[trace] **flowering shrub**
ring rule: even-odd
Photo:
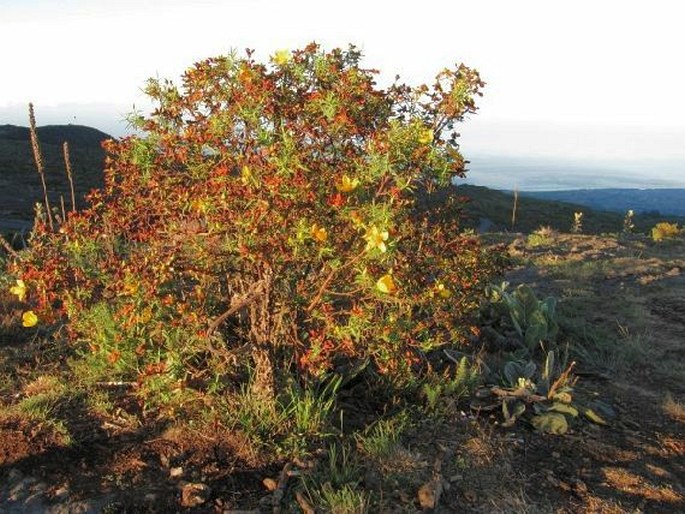
[[[449,188],[452,177],[464,175],[464,160],[459,151],[453,124],[475,110],[474,99],[482,85],[477,72],[463,66],[440,72],[432,87],[395,84],[385,91],[375,87],[375,71],[359,68],[360,54],[353,48],[326,53],[313,44],[300,51],[276,53],[267,65],[255,61],[250,53],[211,58],[194,65],[184,74],[180,88],[169,81],[150,80],[145,91],[158,105],[149,117],[135,114],[131,119],[143,135],[108,142],[104,189],[91,194],[89,208],[72,216],[55,232],[38,220],[30,251],[13,266],[36,320],[51,322],[66,319],[73,341],[79,341],[82,353],[108,375],[157,381],[214,384],[227,383],[247,364],[271,387],[279,370],[297,368],[306,376],[318,376],[341,364],[371,362],[380,373],[410,374],[431,350],[463,341],[469,330],[468,315],[477,305],[480,288],[492,270],[492,254],[483,251],[476,236],[459,234],[460,199],[431,193]]]
[[[651,233],[652,238],[656,243],[665,239],[671,239],[677,237],[681,231],[680,230],[677,224],[665,222],[658,223],[652,228]]]

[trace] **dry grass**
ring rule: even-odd
[[[685,405],[681,401],[674,399],[670,393],[667,393],[662,405],[663,410],[666,415],[679,422],[685,424]]]

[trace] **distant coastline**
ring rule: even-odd
[[[466,155],[469,161],[466,179],[460,179],[454,182],[460,184],[465,183],[483,186],[498,190],[538,192],[595,189],[685,189],[685,161],[659,160],[643,161],[597,161],[574,159],[563,159],[529,156]]]

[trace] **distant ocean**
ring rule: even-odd
[[[646,189],[657,188],[685,188],[685,162],[653,161],[625,162],[558,160],[549,158],[488,156],[472,156],[466,156],[469,161],[466,179],[459,179],[454,182],[459,185],[465,183],[503,190],[538,191],[554,191],[584,189],[622,188]]]

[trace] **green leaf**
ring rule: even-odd
[[[552,399],[556,402],[560,402],[563,403],[568,404],[572,402],[572,395],[568,392],[561,392],[554,394],[554,395]]]
[[[559,402],[554,402],[552,406],[548,410],[562,413],[571,415],[573,417],[578,417],[578,410],[574,407],[568,404]]]
[[[533,417],[531,421],[532,425],[539,431],[551,434],[560,435],[565,434],[568,429],[568,424],[566,418],[563,414],[555,412],[547,412]]]
[[[601,425],[607,425],[607,422],[600,416],[591,409],[590,408],[586,408],[583,413],[587,419],[594,423]]]
[[[531,315],[535,312],[539,311],[539,302],[534,292],[531,287],[525,284],[522,284],[516,288],[515,294],[517,299],[520,303],[523,311],[523,322],[526,324],[531,322]]]

